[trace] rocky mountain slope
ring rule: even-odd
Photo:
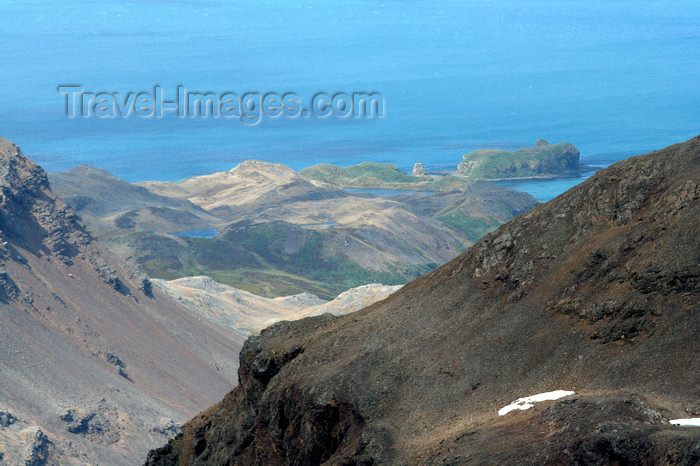
[[[222,402],[194,418],[172,442],[149,455],[148,464],[444,464],[479,463],[580,464],[697,464],[700,460],[700,428],[670,425],[669,419],[700,417],[700,241],[700,137],[656,152],[617,163],[550,202],[537,207],[497,229],[450,263],[402,288],[386,300],[346,317],[325,316],[274,325],[246,342],[240,357],[239,384]],[[500,410],[519,398],[561,390],[569,396],[499,415]]]
[[[234,382],[242,337],[196,316],[153,287],[146,277],[114,260],[97,243],[71,209],[52,194],[46,174],[8,141],[0,138],[0,462],[7,464],[134,464],[151,448],[177,432],[180,423],[222,397]]]
[[[72,206],[115,254],[134,262],[150,276],[169,280],[194,275],[209,275],[217,281],[267,297],[310,292],[329,299],[350,288],[370,283],[402,284],[453,258],[485,233],[537,204],[532,196],[488,183],[463,182],[462,189],[432,194],[418,193],[387,197],[350,193],[335,185],[309,179],[283,165],[251,160],[243,163],[229,171],[191,178],[178,182],[147,182],[133,185],[97,169],[82,166],[70,171],[51,175],[52,186],[58,195]],[[177,231],[215,229],[207,238],[190,238],[171,235]]]
[[[329,313],[336,315],[342,315],[354,312],[385,298],[401,287],[376,284],[365,285],[345,291],[331,301],[325,301],[310,293],[304,293],[286,297],[266,298],[216,282],[209,277],[199,276],[167,281],[153,278],[153,285],[195,313],[223,327],[233,330],[245,337],[259,333],[262,329],[282,320],[296,320],[306,317]]]

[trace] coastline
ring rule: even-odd
[[[471,178],[460,175],[456,172],[454,172],[453,176],[461,177],[469,180],[480,181],[501,182],[510,181],[524,181],[547,180],[553,180],[579,178],[586,173],[595,172],[605,167],[599,166],[584,166],[579,170],[562,173],[523,177],[486,178]]]

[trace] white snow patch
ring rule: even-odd
[[[534,406],[534,403],[545,401],[554,400],[568,396],[573,395],[573,391],[556,390],[558,391],[547,392],[535,395],[518,399],[511,404],[500,409],[497,413],[501,416],[515,410],[526,410]]]
[[[700,418],[689,418],[687,419],[680,419],[670,420],[669,422],[674,425],[681,426],[691,426],[700,427]]]

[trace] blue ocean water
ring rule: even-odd
[[[236,0],[110,0],[93,3],[85,0],[2,0],[0,40],[0,135],[16,142],[48,171],[62,171],[83,163],[95,165],[128,180],[172,180],[229,169],[250,158],[283,163],[297,169],[321,162],[348,165],[367,160],[395,163],[405,171],[422,161],[428,170],[453,169],[466,151],[484,147],[516,148],[532,145],[539,138],[572,142],[581,150],[583,163],[604,166],[621,159],[682,141],[700,133],[700,1],[651,1],[593,0],[585,2],[488,0],[419,2],[414,0]],[[91,91],[127,92],[150,91],[156,83],[172,94],[180,83],[191,90],[222,92],[293,92],[306,97],[318,92],[379,92],[385,97],[385,116],[380,119],[265,119],[255,127],[224,119],[132,118],[124,119],[67,119],[62,96],[56,90],[60,84],[78,84]]]
[[[581,173],[580,176],[563,178],[547,179],[511,180],[496,181],[497,184],[513,189],[529,193],[539,201],[546,202],[592,176],[596,172],[592,170]]]

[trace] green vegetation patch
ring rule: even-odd
[[[391,183],[412,183],[423,181],[427,177],[416,177],[401,172],[396,165],[389,163],[364,162],[357,165],[346,167],[341,167],[329,164],[323,164],[312,166],[304,169],[299,173],[309,178],[332,183],[341,184],[352,182],[365,178],[373,180],[378,180]]]
[[[574,145],[566,142],[555,144],[550,144],[540,139],[535,147],[521,149],[514,151],[495,149],[482,149],[471,152],[463,156],[463,160],[458,166],[458,172],[469,178],[476,179],[490,179],[553,176],[567,176],[578,172],[581,168],[579,161],[580,153]]]
[[[364,162],[357,165],[346,167],[341,167],[329,164],[315,165],[304,169],[299,173],[308,178],[336,185],[343,188],[353,188],[428,191],[444,191],[463,190],[467,188],[471,182],[463,178],[455,176],[414,176],[401,172],[396,165],[389,163]]]
[[[331,299],[347,289],[371,283],[382,283],[388,285],[403,284],[436,268],[437,264],[431,263],[416,265],[401,264],[390,272],[377,271],[363,267],[350,258],[326,251],[324,246],[327,239],[319,231],[280,221],[261,223],[244,221],[230,226],[224,233],[214,238],[174,238],[149,232],[137,232],[122,236],[111,238],[110,242],[129,248],[141,270],[152,277],[170,280],[187,276],[206,275],[219,282],[263,296],[274,297],[307,292],[313,293],[325,299]]]
[[[455,228],[464,232],[468,239],[475,242],[485,235],[495,230],[497,226],[491,223],[468,216],[461,212],[460,209],[455,209],[447,212],[438,214],[435,218]]]
[[[190,243],[192,259],[196,265],[212,270],[226,270],[234,268],[256,268],[261,267],[262,263],[254,254],[248,251],[243,247],[234,243],[216,238],[188,238],[187,242]]]

